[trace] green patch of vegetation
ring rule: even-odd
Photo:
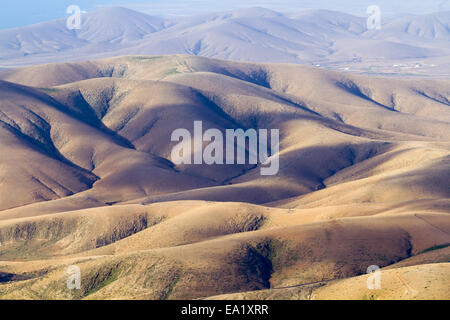
[[[163,58],[163,56],[136,56],[138,57],[134,57],[131,59],[138,61],[152,61]]]
[[[51,93],[60,91],[60,89],[54,88],[46,88],[43,87],[39,88],[39,89],[45,92],[47,92]]]
[[[152,278],[152,273],[160,262],[162,261],[162,258],[160,258],[147,269],[146,274],[150,275],[147,277],[144,276],[146,275],[142,276],[145,277],[144,280],[144,287],[147,287],[148,283]]]
[[[118,266],[114,266],[103,270],[100,270],[87,280],[88,285],[86,287],[83,296],[87,296],[91,295],[109,285],[118,279],[119,271]]]
[[[26,290],[28,294],[24,294],[23,296],[27,296],[29,298],[34,299],[38,299],[39,297],[31,288],[36,282],[38,280],[32,279],[34,280],[27,280],[19,282],[15,282],[13,286],[11,283],[1,284],[0,285],[0,300],[2,300],[9,294],[13,292],[16,292],[25,293]],[[30,293],[32,294],[31,298],[29,294]]]
[[[165,76],[176,75],[174,74],[178,74],[182,73],[178,71],[177,68],[173,68],[169,70],[165,73]]]
[[[269,259],[272,261],[274,270],[276,272],[281,270],[284,268],[291,266],[295,264],[299,258],[295,250],[292,250],[288,241],[272,240],[270,242],[270,254]],[[303,252],[305,256],[313,254],[305,248],[304,252]]]
[[[78,227],[82,224],[82,219],[53,219],[37,223],[32,222],[28,223],[23,223],[0,229],[0,240],[3,244],[0,248],[0,257],[5,260],[30,260],[38,258],[46,258],[55,255],[55,251],[54,244],[73,233],[73,230],[80,230]]]
[[[0,252],[0,257],[5,260],[23,260],[27,261],[35,259],[43,255],[38,251],[42,244],[42,241],[21,241],[11,245],[5,246]]]
[[[94,291],[91,291],[91,293],[98,291],[103,288],[115,281],[117,280],[118,276],[116,271],[112,271],[112,272],[107,279],[100,284]]]
[[[364,300],[377,300],[378,298],[378,294],[376,293],[371,292],[373,293],[366,294],[363,299]]]
[[[175,276],[175,277],[169,286],[169,287],[165,295],[162,300],[167,300],[171,294],[172,294],[174,289],[178,283],[180,279],[181,278],[179,273],[178,272]]]

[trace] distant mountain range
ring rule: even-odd
[[[81,30],[67,30],[66,19],[62,19],[19,28],[0,31],[0,67],[9,67],[59,61],[82,60],[130,54],[160,55],[165,54],[188,54],[216,58],[255,62],[277,62],[311,64],[340,68],[350,67],[368,71],[373,66],[393,67],[402,62],[408,62],[415,66],[440,66],[439,71],[450,69],[450,11],[420,16],[409,16],[389,21],[379,30],[367,30],[366,18],[333,11],[321,10],[306,11],[295,14],[283,14],[263,8],[252,8],[234,11],[174,19],[163,19],[120,7],[108,7],[82,15]],[[393,70],[378,70],[383,73]]]

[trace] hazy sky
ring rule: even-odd
[[[78,5],[84,10],[89,11],[101,6],[110,5],[127,7],[153,15],[179,16],[257,6],[263,7],[284,12],[292,12],[307,9],[330,9],[364,16],[366,9],[369,5],[379,5],[385,15],[408,13],[416,14],[443,11],[450,11],[450,0],[223,0],[219,1],[209,0],[55,0],[3,0],[0,9],[0,29],[10,28],[66,17],[66,8],[70,5]]]

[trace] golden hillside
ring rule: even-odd
[[[40,65],[0,72],[0,229],[0,299],[197,299],[202,298],[259,299],[450,299],[450,217],[450,80],[407,80],[338,73],[299,65],[242,63],[181,55],[170,56],[128,56],[88,62]],[[178,128],[193,129],[193,122],[202,120],[204,129],[275,128],[280,130],[279,174],[263,177],[256,165],[175,165],[171,158],[171,133]],[[373,291],[366,289],[366,269],[372,265],[382,266],[382,289]],[[82,278],[80,290],[67,290],[67,266],[80,266]]]

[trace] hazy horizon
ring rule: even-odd
[[[119,6],[156,16],[190,16],[200,14],[256,7],[261,7],[281,12],[296,12],[305,10],[322,9],[333,10],[360,16],[366,16],[366,8],[370,5],[378,5],[385,17],[410,14],[424,14],[450,10],[450,0],[430,0],[425,3],[419,0],[399,0],[394,2],[385,0],[364,0],[356,2],[349,0],[338,1],[323,0],[311,1],[313,0],[302,1],[285,0],[279,1],[257,0],[248,0],[242,1],[232,0],[225,3],[214,3],[204,0],[187,1],[183,0],[161,1],[162,0],[144,1],[110,0],[106,1],[102,0],[89,1],[85,0],[72,1],[64,0],[60,1],[55,5],[54,1],[45,0],[38,3],[30,0],[22,0],[11,3],[5,3],[0,13],[0,30],[9,29],[67,17],[66,8],[71,5],[78,5],[83,11],[91,11],[106,6]]]

